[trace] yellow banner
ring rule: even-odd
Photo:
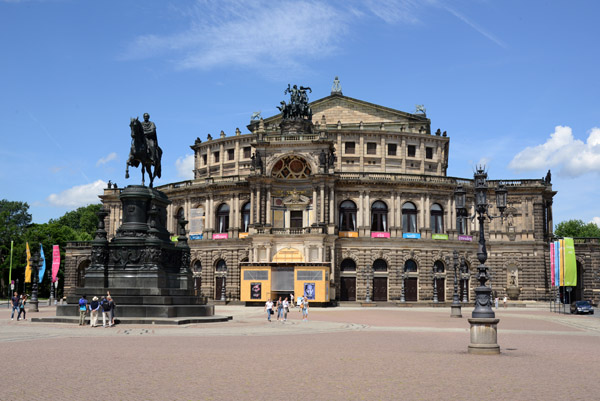
[[[27,241],[26,246],[26,248],[27,262],[25,274],[25,283],[31,283],[31,277],[32,271],[31,267],[30,262],[31,255],[29,246]]]
[[[564,238],[565,247],[564,278],[564,286],[577,286],[577,265],[573,238]]]

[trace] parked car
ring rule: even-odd
[[[588,301],[576,301],[571,304],[570,309],[572,314],[594,314],[594,310],[590,302]]]

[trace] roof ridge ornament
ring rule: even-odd
[[[341,84],[339,80],[338,76],[336,76],[333,82],[332,88],[331,91],[331,95],[343,95],[342,90]]]

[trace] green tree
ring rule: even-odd
[[[10,201],[4,199],[0,201],[0,273],[2,292],[2,296],[7,294],[10,264],[11,241],[13,241],[13,268],[16,266],[15,255],[18,255],[18,250],[22,241],[23,236],[27,228],[31,224],[32,216],[28,211],[29,206],[26,202]],[[17,276],[13,275],[13,279]]]
[[[81,207],[73,211],[68,212],[56,220],[52,219],[48,222],[51,224],[54,223],[69,227],[79,233],[85,233],[89,234],[89,240],[93,239],[98,223],[98,218],[96,214],[102,205],[100,204],[95,204]]]
[[[560,237],[588,238],[593,237],[600,237],[600,228],[595,223],[591,222],[586,224],[581,220],[577,220],[573,219],[573,220],[564,221],[557,224],[554,231],[555,236]]]

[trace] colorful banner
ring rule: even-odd
[[[52,265],[52,283],[56,282],[57,280],[57,276],[60,266],[60,250],[58,245],[54,245],[53,247],[53,251],[52,256],[53,256]]]
[[[189,233],[191,239],[201,239],[203,234],[204,224],[204,207],[197,207],[199,208],[194,208],[190,210],[190,226]],[[200,235],[200,238],[196,237]]]
[[[228,239],[228,233],[215,233],[212,238],[215,239]]]
[[[358,238],[359,236],[358,232],[352,231],[340,231],[339,233],[339,237],[346,238]]]
[[[449,238],[448,234],[432,234],[432,239],[437,240],[448,240]]]
[[[403,238],[408,239],[419,239],[421,238],[421,234],[419,233],[403,233]]]
[[[388,232],[371,232],[371,238],[390,238],[390,233]]]
[[[458,235],[458,240],[461,241],[467,241],[472,242],[473,238],[472,236],[466,235]]]
[[[41,266],[38,272],[39,274],[39,283],[41,283],[42,282],[46,267],[46,263],[44,253],[42,244],[40,244],[40,257],[42,265]]]
[[[31,255],[29,247],[28,242],[26,242],[26,247],[27,263],[25,273],[25,283],[31,283],[31,267],[30,263]]]
[[[577,286],[577,270],[575,253],[574,244],[573,238],[564,238],[565,251],[564,252],[565,259],[564,266],[564,286]]]
[[[559,259],[560,263],[559,268],[559,272],[560,276],[559,281],[560,286],[564,286],[564,247],[564,239],[559,239],[560,253]]]
[[[555,260],[555,276],[554,274],[555,280],[554,285],[557,287],[561,285],[559,280],[560,276],[560,271],[559,273],[560,267],[560,245],[559,241],[554,241],[555,247],[554,245],[555,252],[555,256],[554,254]]]
[[[555,285],[555,243],[553,242],[551,243],[550,244],[550,262],[551,268],[550,266],[551,280],[550,282],[552,287]]]

